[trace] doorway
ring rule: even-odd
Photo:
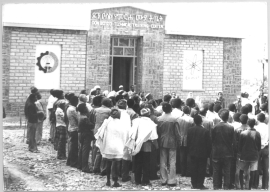
[[[129,88],[132,83],[133,79],[133,58],[131,57],[114,57],[113,60],[113,79],[112,84],[113,90],[118,91],[120,85],[123,85],[123,90],[128,91],[129,91]]]

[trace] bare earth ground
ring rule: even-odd
[[[44,122],[43,135],[43,139],[41,143],[38,147],[41,153],[32,153],[28,151],[28,145],[23,141],[24,133],[24,119],[20,128],[19,117],[8,117],[3,120],[3,144],[4,184],[5,190],[9,190],[16,191],[20,190],[33,191],[54,191],[77,190],[191,190],[190,177],[181,177],[177,175],[178,185],[174,187],[161,186],[161,181],[159,180],[151,181],[153,187],[144,187],[140,185],[138,186],[132,183],[131,181],[124,183],[120,180],[121,188],[113,188],[105,186],[106,180],[106,176],[101,176],[82,172],[76,169],[66,166],[66,161],[61,161],[56,159],[56,151],[53,150],[52,144],[48,142],[49,132],[49,126]],[[205,178],[205,186],[212,190],[212,178]]]

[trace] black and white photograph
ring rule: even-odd
[[[74,191],[115,190],[119,191],[164,190],[269,190],[269,170],[268,53],[268,42],[267,1],[171,2],[112,2],[59,2],[53,3],[2,3],[2,101],[3,191]]]

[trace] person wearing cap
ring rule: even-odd
[[[216,103],[220,104],[222,108],[225,108],[225,99],[223,97],[223,93],[222,92],[218,92],[218,97],[215,102]]]
[[[119,88],[118,92],[117,90],[117,95],[122,95],[123,92],[124,94],[124,90],[123,85],[120,85]]]
[[[29,137],[28,148],[30,152],[32,152],[37,153],[38,151],[35,137],[36,133],[37,124],[38,120],[38,117],[37,110],[35,102],[37,101],[36,94],[32,94],[34,93],[30,94],[28,98],[28,102],[25,111],[26,109],[26,112],[28,120],[27,128],[29,129]]]
[[[234,148],[233,148],[235,144],[234,135],[234,128],[230,125],[227,123],[229,116],[229,110],[225,109],[218,110],[218,114],[221,120],[218,124],[215,125],[212,131],[212,151],[213,173],[213,186],[214,190],[217,190],[222,188],[222,170],[224,170],[224,180],[223,189],[228,190],[230,186],[230,177],[231,159],[234,155]]]
[[[229,104],[228,108],[229,110],[229,116],[228,123],[232,123],[233,121],[233,116],[236,112],[236,108],[235,104]]]
[[[182,177],[187,176],[187,158],[188,160],[187,151],[187,135],[188,129],[192,127],[194,122],[192,117],[190,117],[190,107],[186,106],[184,106],[183,111],[183,115],[180,117],[174,116],[179,126],[178,126],[181,138],[181,143],[179,143],[179,148],[178,146],[177,151],[176,156],[177,154],[176,161],[176,172],[179,173],[181,169],[181,175]]]
[[[190,161],[191,180],[192,188],[195,189],[207,189],[204,185],[205,174],[206,172],[207,159],[210,155],[211,151],[211,140],[209,130],[205,129],[202,124],[203,122],[202,118],[199,114],[194,116],[194,121],[195,125],[188,129],[187,138],[187,148],[190,158],[191,163]]]
[[[235,185],[236,189],[243,189],[243,171],[240,170],[240,161],[241,151],[239,151],[239,144],[241,132],[242,132],[248,129],[250,127],[247,125],[248,117],[246,114],[242,114],[239,118],[241,123],[241,126],[236,129],[235,129],[234,133],[235,143],[236,143],[235,148],[236,166],[235,171]]]
[[[40,93],[38,93],[40,92],[36,93],[37,100],[35,104],[36,104],[37,110],[38,115],[42,118],[38,118],[37,128],[36,133],[36,139],[37,145],[39,145],[42,138],[43,127],[43,123],[46,118],[45,115],[45,111],[42,103],[41,100],[42,97]]]
[[[125,120],[123,120],[122,113],[117,109],[112,109],[109,118],[105,119],[98,131],[95,135],[97,147],[100,149],[102,155],[106,160],[106,171],[107,179],[106,186],[111,186],[110,177],[114,182],[113,187],[122,187],[118,182],[118,173],[121,161],[124,157],[126,151],[124,151],[128,136],[128,131]],[[124,118],[129,118],[127,113]]]
[[[258,165],[258,170],[262,171],[262,189],[268,189],[269,185],[269,134],[268,125],[264,123],[265,119],[265,115],[262,113],[261,113],[257,115],[257,124],[254,128],[260,133],[261,139],[261,149],[259,154]],[[259,171],[257,171],[257,172],[255,175],[255,180],[254,185],[255,183],[255,188],[258,188],[259,182]]]
[[[87,107],[86,104],[87,103],[82,103],[78,105],[77,110],[79,111],[78,126],[79,151],[78,158],[78,163],[77,168],[80,170],[82,170],[82,172],[89,173],[91,172],[88,165],[88,161],[90,150],[90,144],[93,139],[94,139],[94,135],[92,130],[94,129],[94,124],[90,122],[90,120],[88,117],[89,112]]]
[[[129,98],[132,98],[130,97],[134,96],[135,92],[134,87],[134,85],[130,85],[130,91],[128,93]]]
[[[166,185],[171,186],[175,186],[177,185],[176,174],[176,150],[178,146],[179,146],[181,142],[183,137],[181,136],[179,125],[176,118],[175,117],[171,115],[172,108],[170,104],[166,102],[162,104],[162,110],[163,110],[165,114],[161,115],[163,116],[158,117],[158,124],[157,131],[159,139],[160,147],[160,168],[161,180],[162,186]]]
[[[134,163],[135,181],[136,185],[140,184],[144,186],[147,185],[151,185],[150,180],[150,175],[151,175],[150,171],[151,163],[150,161],[152,141],[157,139],[158,137],[157,133],[156,128],[157,125],[149,118],[152,111],[148,108],[142,108],[140,112],[141,116],[141,117],[134,120],[133,122],[132,129],[130,129],[129,135],[129,139],[126,144],[126,148],[127,147],[134,158]]]
[[[93,122],[95,125],[94,131],[94,135],[96,134],[98,130],[101,126],[105,119],[108,119],[110,115],[111,111],[110,106],[111,108],[111,102],[109,98],[102,98],[101,105],[102,103],[101,107],[95,108],[94,116],[95,114],[94,122]],[[96,174],[106,175],[106,167],[105,160],[104,158],[102,163],[102,156],[100,152],[100,149],[94,144],[93,150],[94,152],[94,165],[93,172]]]
[[[255,119],[249,119],[248,122],[249,128],[241,133],[240,136],[239,144],[240,158],[240,169],[244,171],[244,181],[245,179],[244,185],[244,189],[247,190],[251,190],[252,186],[251,185],[254,181],[254,175],[257,170],[258,165],[259,153],[261,149],[261,137],[259,132],[254,129],[255,123]]]

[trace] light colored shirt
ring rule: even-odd
[[[174,108],[171,113],[171,115],[177,118],[178,118],[182,117],[184,113],[179,109],[178,108]]]
[[[68,130],[69,132],[78,131],[78,115],[76,111],[76,107],[75,107],[71,105],[70,105],[67,110],[67,115],[69,124],[68,126]]]
[[[208,110],[205,117],[208,119],[213,121],[215,118],[216,117],[214,112],[212,112],[209,110]]]
[[[235,130],[240,127],[241,127],[242,124],[239,122],[234,121],[234,122],[230,124],[234,127],[234,131]]]
[[[55,114],[56,118],[56,127],[63,126],[65,127],[66,125],[64,121],[64,113],[62,109],[58,107],[56,110]]]
[[[48,99],[47,109],[52,109],[53,108],[53,104],[57,101],[57,98],[52,96],[51,94],[50,97]]]
[[[260,133],[261,137],[261,149],[262,149],[266,146],[268,145],[269,141],[268,129],[268,125],[264,123],[258,122],[258,125],[254,127],[256,130],[257,131]]]

